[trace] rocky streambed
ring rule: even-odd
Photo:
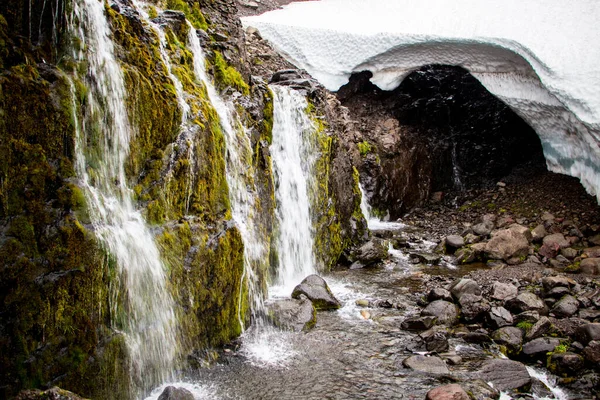
[[[577,399],[597,398],[599,392],[600,330],[600,286],[598,276],[597,207],[574,182],[542,171],[538,174],[507,177],[500,185],[457,194],[447,194],[402,218],[403,228],[374,230],[370,241],[324,277],[341,308],[304,313],[306,320],[288,331],[249,332],[217,353],[217,361],[192,373],[190,379],[203,385],[210,395],[219,398],[271,399],[450,398],[544,398]],[[485,204],[489,198],[499,204],[495,210]],[[309,302],[302,294],[296,294],[298,304]],[[540,194],[539,185],[549,188]],[[519,210],[507,207],[519,203]]]

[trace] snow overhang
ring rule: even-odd
[[[243,25],[257,28],[261,35],[297,67],[304,69],[331,91],[336,91],[347,82],[351,74],[367,70],[373,73],[372,82],[384,90],[395,89],[409,73],[423,65],[434,64],[452,65],[464,67],[493,94],[503,101],[531,125],[540,137],[549,169],[579,178],[588,192],[600,198],[600,44],[600,2],[589,0],[566,2],[562,0],[506,0],[499,2],[471,0],[322,0],[293,3],[281,9],[258,16],[243,18]]]

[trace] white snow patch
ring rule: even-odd
[[[368,70],[373,73],[373,83],[386,90],[394,89],[410,72],[426,64],[443,64],[460,66],[468,70],[492,93],[502,100],[534,128],[541,139],[549,170],[578,177],[591,194],[600,196],[600,45],[600,2],[593,0],[566,1],[562,0],[505,0],[501,2],[474,0],[323,0],[293,3],[281,9],[258,16],[242,18],[244,25],[254,27],[295,65],[306,70],[330,90],[335,91],[345,84],[352,73]]]

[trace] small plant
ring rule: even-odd
[[[522,321],[518,323],[517,323],[516,327],[525,331],[525,332],[529,332],[533,325],[533,323],[528,321]]]
[[[554,348],[553,353],[564,353],[568,351],[569,347],[570,346],[566,343],[561,343]]]
[[[367,154],[371,152],[372,152],[373,149],[371,144],[367,141],[365,140],[357,144],[360,153],[363,157]]]
[[[231,66],[227,64],[221,53],[215,50],[215,57],[214,61],[215,71],[215,75],[218,81],[222,83],[225,86],[230,86],[235,88],[245,95],[249,95],[249,86],[244,80],[242,76],[236,69]]]

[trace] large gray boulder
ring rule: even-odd
[[[436,317],[436,323],[450,326],[455,324],[458,320],[459,316],[459,311],[458,307],[454,304],[450,302],[443,300],[435,300],[429,304],[426,308],[422,310],[421,315],[424,316],[432,316]]]
[[[520,352],[523,341],[523,332],[519,328],[507,326],[501,328],[497,330],[492,333],[492,338],[497,344],[505,346],[507,349],[509,354],[517,354]]]
[[[158,400],[195,400],[194,396],[191,392],[184,388],[171,386],[166,387],[158,398]]]
[[[451,251],[453,251],[462,247],[466,244],[465,243],[464,238],[458,235],[450,235],[445,238],[445,243],[447,248]]]
[[[577,313],[579,306],[579,301],[574,297],[570,295],[566,295],[556,302],[551,311],[555,315],[562,318],[569,317]]]
[[[524,258],[529,254],[529,242],[523,234],[515,230],[505,229],[504,230],[498,231],[487,243],[484,251],[487,257],[491,259],[508,260]]]
[[[441,358],[433,356],[415,355],[407,358],[403,361],[403,365],[407,368],[422,372],[434,374],[450,374],[445,362]]]
[[[472,227],[474,233],[480,236],[486,236],[490,235],[490,234],[494,228],[494,222],[489,220],[487,220],[473,226],[473,229]]]
[[[481,370],[480,377],[486,382],[491,382],[495,388],[501,391],[506,391],[514,389],[521,389],[525,391],[531,386],[531,378],[525,366],[521,363],[515,361],[509,360],[492,359],[485,362]]]
[[[522,353],[528,356],[539,357],[546,357],[547,352],[552,352],[562,341],[558,338],[545,337],[541,337],[530,341],[524,344],[522,348]]]
[[[316,323],[316,310],[310,300],[304,296],[301,296],[300,299],[293,299],[277,300],[267,304],[268,314],[275,325],[283,329],[291,330],[296,332],[310,330]]]
[[[576,337],[582,344],[587,345],[591,341],[595,340],[596,341],[600,341],[600,323],[588,323],[578,327],[576,333],[575,332]]]
[[[459,302],[461,309],[461,314],[465,321],[469,322],[477,319],[484,316],[486,313],[490,311],[491,307],[488,301],[479,295],[475,295],[466,293],[460,297]]]
[[[385,245],[384,241],[378,238],[372,238],[372,239],[360,247],[355,254],[355,259],[359,262],[364,266],[367,266],[381,262],[384,259],[388,256],[388,250]]]
[[[503,307],[492,307],[488,313],[486,319],[488,323],[493,329],[497,329],[505,326],[509,326],[513,324],[513,318],[510,312]]]
[[[542,336],[550,332],[553,327],[551,320],[547,316],[542,316],[538,321],[533,324],[531,328],[527,331],[526,336],[526,340],[532,340]]]
[[[478,296],[482,295],[481,294],[481,288],[477,282],[471,279],[464,278],[454,281],[450,289],[451,294],[458,300],[465,294],[470,294]]]
[[[491,297],[494,299],[504,301],[514,298],[518,295],[518,288],[510,283],[503,283],[495,281],[493,284]]]
[[[335,298],[326,282],[322,277],[313,274],[307,277],[298,285],[294,289],[292,293],[292,298],[299,299],[301,295],[305,295],[313,304],[316,310],[327,310],[338,309],[341,307],[341,303]]]
[[[527,311],[537,311],[541,315],[548,315],[548,310],[546,304],[539,297],[533,293],[527,291],[520,293],[517,297],[506,302],[506,307],[511,311],[515,313],[521,313]]]

